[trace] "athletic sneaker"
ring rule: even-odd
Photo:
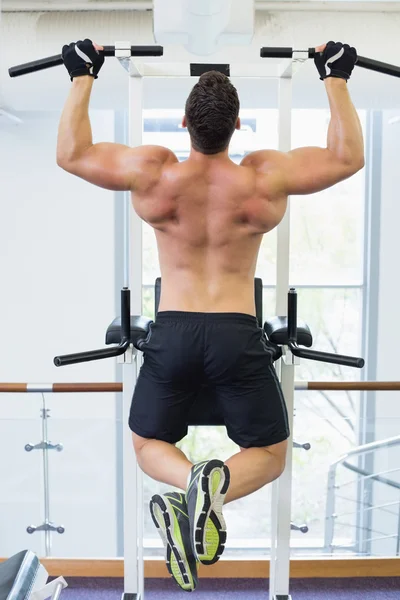
[[[222,511],[225,496],[229,486],[230,476],[228,467],[220,460],[212,460],[199,463],[193,466],[186,494],[194,555],[202,564],[211,565],[218,561],[224,550],[226,539],[226,526]]]
[[[176,492],[172,492],[161,495],[156,495],[152,497],[150,504],[150,510],[153,521],[157,528],[166,550],[166,563],[169,572],[178,585],[185,591],[193,591],[196,587],[198,582],[196,561],[192,550],[188,512],[185,496],[185,494]]]

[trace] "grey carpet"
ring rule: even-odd
[[[292,580],[291,591],[293,600],[400,600],[400,576],[397,578],[326,579],[316,579]],[[202,579],[195,593],[198,600],[268,600],[268,582],[258,579],[220,579],[216,580]],[[69,586],[61,595],[61,600],[120,600],[123,587],[122,579],[99,578],[95,579],[77,578],[67,578]],[[180,600],[187,599],[189,595],[179,590],[171,579],[148,579],[146,583],[145,596],[146,600]]]

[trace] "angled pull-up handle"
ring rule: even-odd
[[[394,65],[368,58],[359,55],[356,66],[388,75],[396,77],[400,77],[400,66]],[[310,48],[307,50],[295,50],[289,47],[263,47],[260,51],[260,56],[263,58],[292,58],[294,53],[302,53],[306,54],[308,58],[313,58],[315,55],[315,48]]]
[[[78,353],[54,357],[54,363],[57,367],[69,365],[115,357],[124,354],[128,349],[131,343],[130,316],[130,290],[126,288],[121,290],[121,340],[119,344],[113,347]]]
[[[291,288],[288,294],[288,346],[293,355],[298,357],[326,363],[336,364],[356,368],[363,368],[365,362],[363,358],[310,350],[305,348],[300,348],[297,344],[297,293],[295,289]]]
[[[63,64],[62,54],[57,55],[42,59],[37,60],[9,68],[9,73],[10,77],[16,77],[36,72],[61,65]],[[136,57],[163,56],[163,46],[131,46],[131,56]],[[104,46],[104,51],[102,51],[105,57],[115,57],[116,50],[115,46]]]

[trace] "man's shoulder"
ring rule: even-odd
[[[169,163],[178,162],[178,159],[174,153],[169,149],[165,147],[156,145],[143,145],[138,149],[140,157],[144,160],[150,162]]]
[[[252,152],[246,155],[241,162],[241,166],[250,167],[257,169],[264,166],[270,168],[276,165],[277,166],[282,161],[283,153],[279,151],[270,149],[265,149]]]

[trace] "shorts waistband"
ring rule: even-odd
[[[206,313],[198,312],[176,311],[160,311],[156,317],[155,322],[169,322],[174,323],[181,322],[204,323],[204,324],[213,323],[226,322],[234,324],[243,323],[258,326],[258,322],[256,317],[252,315],[244,313],[231,313],[233,312],[225,313]]]

